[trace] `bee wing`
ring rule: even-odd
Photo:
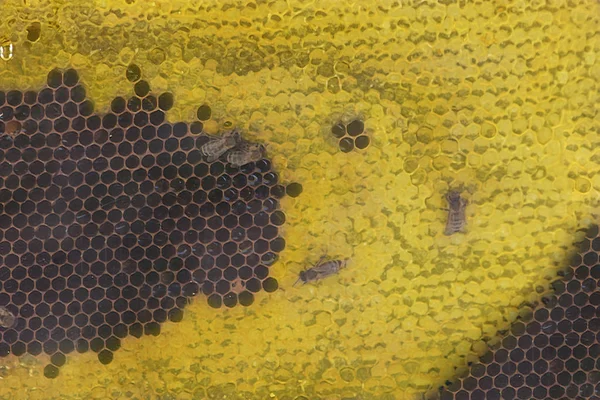
[[[328,262],[317,265],[310,269],[315,273],[321,275],[327,275],[332,273],[332,268],[337,261],[330,261],[332,262]]]
[[[207,162],[213,162],[217,160],[220,156],[221,155],[212,154],[206,157],[206,159]]]

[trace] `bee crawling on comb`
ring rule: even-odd
[[[322,256],[317,262],[314,266],[304,271],[300,272],[298,280],[292,285],[295,286],[301,281],[305,284],[309,282],[314,282],[335,274],[339,272],[341,269],[346,268],[350,260],[349,259],[335,260],[325,261],[326,257]]]
[[[242,141],[240,131],[235,129],[225,132],[222,136],[218,137],[210,136],[209,141],[200,147],[200,153],[205,157],[208,162],[212,162],[217,160],[231,149],[237,146]]]
[[[452,190],[447,193],[445,197],[448,203],[448,215],[444,234],[448,236],[458,232],[462,233],[466,232],[466,207],[469,203],[468,200],[464,199],[459,191],[455,190]]]
[[[246,141],[242,141],[231,150],[226,154],[226,160],[234,167],[239,167],[249,163],[258,161],[264,157],[266,152],[266,149],[264,145],[257,143],[253,143]]]

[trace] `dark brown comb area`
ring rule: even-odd
[[[518,321],[512,326],[510,335],[503,339],[500,345],[483,356],[480,362],[472,366],[469,375],[443,388],[440,395],[440,399],[471,399],[475,400],[514,399],[600,399],[600,292],[598,288],[600,281],[600,240],[599,229],[597,225],[588,231],[579,251],[573,260],[563,279],[553,284],[554,294],[545,300],[535,311],[529,321]]]
[[[0,356],[48,353],[54,363],[46,368],[46,376],[55,377],[69,352],[98,351],[101,362],[110,362],[125,335],[159,334],[161,322],[180,321],[190,298],[202,292],[214,308],[252,305],[255,292],[277,290],[277,281],[269,276],[269,269],[286,243],[279,235],[279,227],[286,221],[278,202],[285,192],[267,158],[235,169],[222,161],[204,162],[198,149],[208,141],[201,123],[165,123],[165,113],[173,104],[172,94],[152,95],[148,84],[136,77],[134,98],[115,98],[107,115],[97,115],[75,70],[49,72],[47,86],[38,92],[0,91],[0,306],[17,318],[12,326],[0,327]],[[203,116],[208,106],[202,105]]]

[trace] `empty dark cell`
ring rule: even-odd
[[[571,358],[570,358],[565,361],[564,366],[567,371],[572,372],[577,371],[577,370],[579,367],[579,361],[575,359]]]
[[[559,281],[552,282],[551,286],[555,294],[555,295],[559,295],[565,292],[565,284],[564,282],[559,280]]]
[[[567,285],[567,290],[570,294],[574,294],[578,293],[581,289],[581,285],[579,281],[575,280],[571,280]],[[572,295],[571,297],[571,304],[572,302]],[[565,296],[564,294],[561,298]]]
[[[581,288],[583,292],[588,293],[594,292],[596,290],[597,286],[596,280],[592,278],[589,278],[584,280],[581,284]]]
[[[208,297],[207,301],[210,307],[215,308],[220,308],[222,305],[222,299],[221,295],[214,293]]]
[[[139,323],[134,323],[129,327],[129,331],[130,335],[131,335],[138,338],[142,337],[143,333],[143,326]]]
[[[266,269],[266,267],[262,265],[258,265],[258,266],[254,268],[254,272],[255,276],[259,278],[259,279],[263,279],[267,277],[269,272],[267,267]]]
[[[370,141],[369,137],[365,135],[360,135],[362,136],[358,136],[355,140],[355,144],[356,148],[361,149],[365,149],[369,146],[370,142]]]
[[[530,348],[531,347],[533,343],[533,339],[532,337],[528,335],[524,335],[524,336],[519,337],[518,342],[518,347],[525,350]]]
[[[262,185],[255,189],[255,196],[257,199],[264,200],[268,198],[269,196],[270,191],[268,187],[264,185]]]
[[[238,298],[237,294],[233,293],[227,293],[223,298],[223,303],[226,307],[231,308],[236,306],[238,302]]]
[[[138,66],[134,64],[131,64],[127,67],[126,72],[126,78],[131,82],[137,82],[141,77],[141,70]]]
[[[249,187],[244,187],[240,192],[240,196],[243,200],[248,201],[252,200],[254,197],[254,191],[253,189]]]
[[[149,115],[147,113],[143,112],[139,112],[134,115],[134,124],[139,127],[143,127],[144,126],[148,123],[149,119]]]
[[[43,349],[45,353],[50,355],[58,351],[58,343],[55,341],[50,339],[50,340],[45,341],[43,344]]]
[[[180,122],[175,124],[174,123],[172,130],[174,136],[177,137],[182,137],[186,135],[188,130],[187,124]]]
[[[30,107],[26,105],[21,105],[17,107],[16,108],[14,112],[14,116],[17,120],[22,121],[28,118],[30,114]]]
[[[180,166],[185,163],[187,156],[185,152],[181,151],[176,151],[172,156],[172,161],[175,165]],[[189,165],[185,168],[187,168],[186,172],[186,178],[190,176],[193,171],[192,167],[193,166]],[[182,171],[181,166],[179,170],[180,171]]]
[[[78,107],[80,115],[85,116],[91,116],[94,110],[94,106],[93,102],[89,100],[86,100],[80,103]],[[86,126],[90,129],[97,129],[100,125],[100,118],[88,118],[86,122]]]
[[[54,99],[54,93],[52,89],[46,88],[41,90],[38,94],[38,102],[42,104],[47,104],[53,101]]]
[[[260,227],[262,227],[266,226],[269,222],[269,216],[270,215],[265,212],[261,211],[256,215],[254,217],[254,224]],[[276,236],[276,232],[275,230],[275,234]]]
[[[166,111],[170,110],[172,108],[173,104],[173,96],[171,93],[167,92],[162,94],[161,94],[158,99],[158,105],[161,110]]]
[[[197,110],[197,118],[201,121],[206,121],[210,119],[211,117],[211,108],[207,105],[205,104],[200,106]]]
[[[247,291],[244,291],[238,294],[238,302],[243,306],[248,306],[252,305],[254,301],[254,297],[253,294]]]
[[[38,125],[36,121],[32,120],[28,120],[23,123],[22,128],[25,134],[29,135],[33,135],[38,129]],[[31,111],[31,117],[37,120],[41,119],[41,112],[42,114],[41,106],[34,106]],[[15,141],[15,146],[19,147],[22,142],[25,146],[25,141],[28,145],[29,142],[27,137],[23,135],[16,138]],[[34,114],[36,107],[40,107],[40,112],[39,110],[40,117],[38,118],[35,117]],[[33,149],[28,149],[29,151],[33,151]],[[19,139],[22,137],[24,139]],[[23,140],[23,142],[20,141]]]
[[[60,103],[65,103],[69,100],[70,96],[70,90],[66,87],[62,87],[55,91],[55,100],[59,102]]]
[[[111,103],[111,109],[113,113],[118,114],[119,114],[125,111],[126,106],[126,102],[124,98],[122,97],[116,97]]]
[[[174,152],[179,146],[179,140],[178,140],[175,138],[170,138],[165,141],[165,150],[169,152],[170,153]]]
[[[587,253],[586,253],[583,258],[583,263],[586,265],[591,267],[591,266],[595,265],[598,261],[598,253],[595,252],[595,251],[591,251]]]
[[[295,197],[299,196],[302,192],[303,188],[301,184],[297,183],[289,183],[285,189],[286,194],[290,196],[291,197]]]
[[[340,122],[336,124],[332,127],[331,132],[334,137],[339,138],[343,137],[346,133],[346,128],[344,124]]]
[[[540,308],[535,311],[534,316],[535,319],[540,322],[546,322],[549,317],[549,312],[547,309],[543,308]]]
[[[207,218],[213,215],[215,211],[215,206],[211,203],[205,203],[200,207],[199,211],[201,216]],[[188,215],[189,217],[189,214],[185,214]]]
[[[567,319],[572,320],[572,321],[577,319],[580,315],[580,308],[576,306],[572,306],[568,308],[567,308],[565,312],[565,315]]]
[[[250,292],[257,293],[261,288],[261,281],[255,278],[250,278],[246,283],[246,289],[250,291]]]
[[[6,95],[6,101],[9,105],[13,106],[17,106],[20,105],[23,99],[23,93],[17,90],[10,90]]]
[[[254,244],[254,251],[260,254],[262,254],[269,250],[269,245],[267,241],[263,239],[258,239]]]
[[[271,251],[276,252],[280,252],[285,249],[285,240],[282,238],[276,238],[270,242],[270,247]]]
[[[142,99],[142,109],[146,111],[150,112],[155,110],[158,104],[158,99],[154,96],[150,95]]]
[[[508,378],[506,375],[502,374],[499,375],[498,375],[494,378],[494,382],[495,386],[499,388],[503,388],[507,386],[508,384]]]
[[[256,240],[260,238],[261,234],[261,229],[257,226],[253,226],[247,230],[247,235],[250,240]]]
[[[102,364],[106,365],[112,362],[113,358],[113,354],[110,350],[104,349],[105,350],[101,350],[98,354],[98,359]]]
[[[198,134],[202,133],[203,129],[203,123],[198,121],[197,121],[190,123],[190,132],[194,134]],[[201,137],[197,139],[200,139],[205,137]],[[200,144],[198,147],[199,147],[202,145]]]
[[[134,91],[138,97],[143,97],[147,96],[150,90],[150,86],[149,86],[148,82],[142,80],[137,82],[134,86]],[[135,80],[128,79],[133,82]]]
[[[570,332],[573,328],[572,327],[572,322],[567,320],[564,320],[560,322],[557,327],[559,332],[566,333]]]
[[[550,387],[549,392],[550,397],[554,399],[558,399],[563,398],[563,396],[565,393],[565,389],[562,387],[558,385],[553,385],[555,386]]]
[[[58,88],[63,82],[63,76],[61,72],[57,69],[53,69],[55,70],[50,71],[47,76],[47,85],[52,88]]]
[[[354,141],[350,138],[344,138],[340,140],[339,145],[340,150],[344,153],[347,153],[353,150],[354,146]]]
[[[53,379],[59,376],[59,370],[55,365],[49,364],[45,366],[44,371],[44,376],[49,379]]]

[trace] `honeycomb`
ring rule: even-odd
[[[200,149],[209,139],[201,122],[165,124],[165,112],[174,105],[171,93],[154,96],[136,64],[127,68],[127,79],[135,84],[133,98],[116,97],[111,103],[111,113],[97,115],[75,70],[49,72],[46,87],[37,92],[0,91],[0,254],[1,309],[6,315],[0,337],[0,356],[47,353],[52,363],[46,367],[45,376],[55,378],[68,353],[94,350],[103,364],[110,363],[124,336],[159,335],[161,324],[168,320],[178,323],[189,300],[201,292],[212,308],[252,305],[255,292],[277,290],[278,282],[268,272],[286,245],[278,230],[286,216],[279,208],[279,200],[286,192],[267,158],[238,167],[220,161],[204,162]],[[199,119],[210,117],[210,106],[202,105],[197,112]]]
[[[597,225],[588,230],[578,254],[574,256],[569,269],[563,272],[564,278],[553,283],[554,294],[543,299],[543,303],[531,314],[512,325],[510,332],[495,348],[484,355],[479,362],[471,366],[468,376],[455,381],[441,391],[439,399],[596,399],[600,393],[600,320],[597,312],[600,301],[598,286],[600,282],[600,231]]]
[[[202,121],[204,132],[213,135],[239,126],[248,140],[264,144],[281,182],[300,184],[285,186],[287,195],[279,201],[285,216],[285,249],[268,274],[280,284],[276,292],[257,291],[253,306],[212,309],[204,298],[186,306],[182,322],[162,324],[158,337],[125,337],[111,364],[100,364],[94,351],[69,356],[55,379],[44,379],[47,354],[0,357],[0,399],[277,399],[282,400],[413,399],[465,373],[494,342],[545,293],[570,254],[572,240],[584,237],[578,230],[598,221],[600,174],[598,107],[600,6],[596,0],[503,0],[470,2],[461,0],[346,1],[160,0],[108,0],[97,2],[78,0],[4,0],[0,22],[0,90],[40,91],[53,68],[76,69],[97,115],[109,114],[115,97],[135,98],[134,84],[123,77],[141,75],[155,93],[172,93],[173,107],[164,114],[169,123]],[[468,200],[466,233],[444,236],[445,192],[460,187]],[[300,272],[325,255],[332,259],[351,258],[352,264],[337,275],[315,284],[292,287]],[[331,127],[361,120],[371,143],[363,150],[342,151]]]

